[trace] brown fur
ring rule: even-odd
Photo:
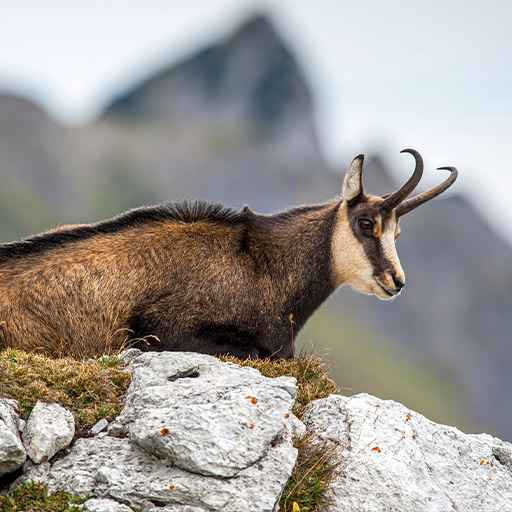
[[[324,205],[300,208],[274,216],[259,216],[245,209],[240,213],[225,210],[220,212],[207,205],[190,205],[178,214],[174,205],[168,214],[139,214],[131,212],[124,217],[96,225],[63,227],[25,241],[0,246],[0,348],[13,347],[55,355],[89,356],[116,350],[128,341],[153,350],[189,350],[210,353],[229,353],[240,356],[293,356],[293,341],[306,320],[335,288],[331,266],[331,238],[340,201]]]
[[[364,155],[357,155],[350,165],[343,182],[343,199],[320,205],[297,208],[272,216],[256,215],[246,208],[238,212],[217,205],[198,202],[166,205],[130,211],[124,215],[98,224],[65,226],[16,243],[0,245],[0,348],[13,347],[55,355],[90,356],[117,350],[130,342],[145,349],[194,351],[216,354],[228,353],[240,357],[293,357],[295,337],[309,317],[338,286],[349,284],[359,291],[387,300],[397,296],[406,282],[395,245],[399,232],[400,208],[391,196],[386,198],[364,194],[362,176]],[[457,178],[457,170],[450,168],[451,178],[425,195],[419,194],[402,212],[406,212],[446,190]],[[417,150],[405,149],[417,160],[414,175],[393,197],[403,200],[421,177],[423,162]]]

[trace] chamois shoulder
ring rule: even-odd
[[[217,203],[212,203],[201,201],[185,201],[178,203],[168,203],[156,206],[137,208],[108,220],[92,224],[71,226],[59,228],[15,242],[0,244],[0,264],[12,259],[27,256],[38,254],[75,242],[88,239],[96,236],[112,234],[135,227],[161,222],[193,223],[200,222],[209,222],[228,225],[243,223],[247,216],[247,210],[237,211]]]

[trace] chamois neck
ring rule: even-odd
[[[326,204],[296,208],[270,217],[260,217],[256,222],[259,253],[264,259],[267,270],[272,276],[283,298],[285,313],[293,315],[299,329],[309,317],[334,290],[335,286],[332,270],[331,245],[332,235],[339,203],[332,202]]]

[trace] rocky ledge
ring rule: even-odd
[[[0,399],[0,476],[17,471],[21,474],[11,487],[29,480],[45,483],[50,491],[63,490],[91,498],[82,507],[89,512],[156,510],[163,512],[206,512],[277,511],[280,497],[298,459],[294,440],[309,432],[310,443],[321,443],[332,448],[339,462],[329,491],[327,511],[461,511],[512,512],[512,445],[485,434],[467,435],[452,427],[439,425],[393,401],[386,401],[364,394],[348,397],[334,395],[312,402],[300,422],[292,413],[297,385],[292,377],[266,378],[254,369],[223,362],[213,357],[190,353],[141,353],[131,351],[124,355],[133,377],[121,414],[109,425],[103,420],[88,435],[75,440],[73,416],[59,405],[39,402],[25,424],[19,417],[15,400]]]

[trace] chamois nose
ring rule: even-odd
[[[398,276],[394,274],[392,276],[393,280],[393,282],[397,291],[399,291],[405,286],[405,282],[403,278]]]

